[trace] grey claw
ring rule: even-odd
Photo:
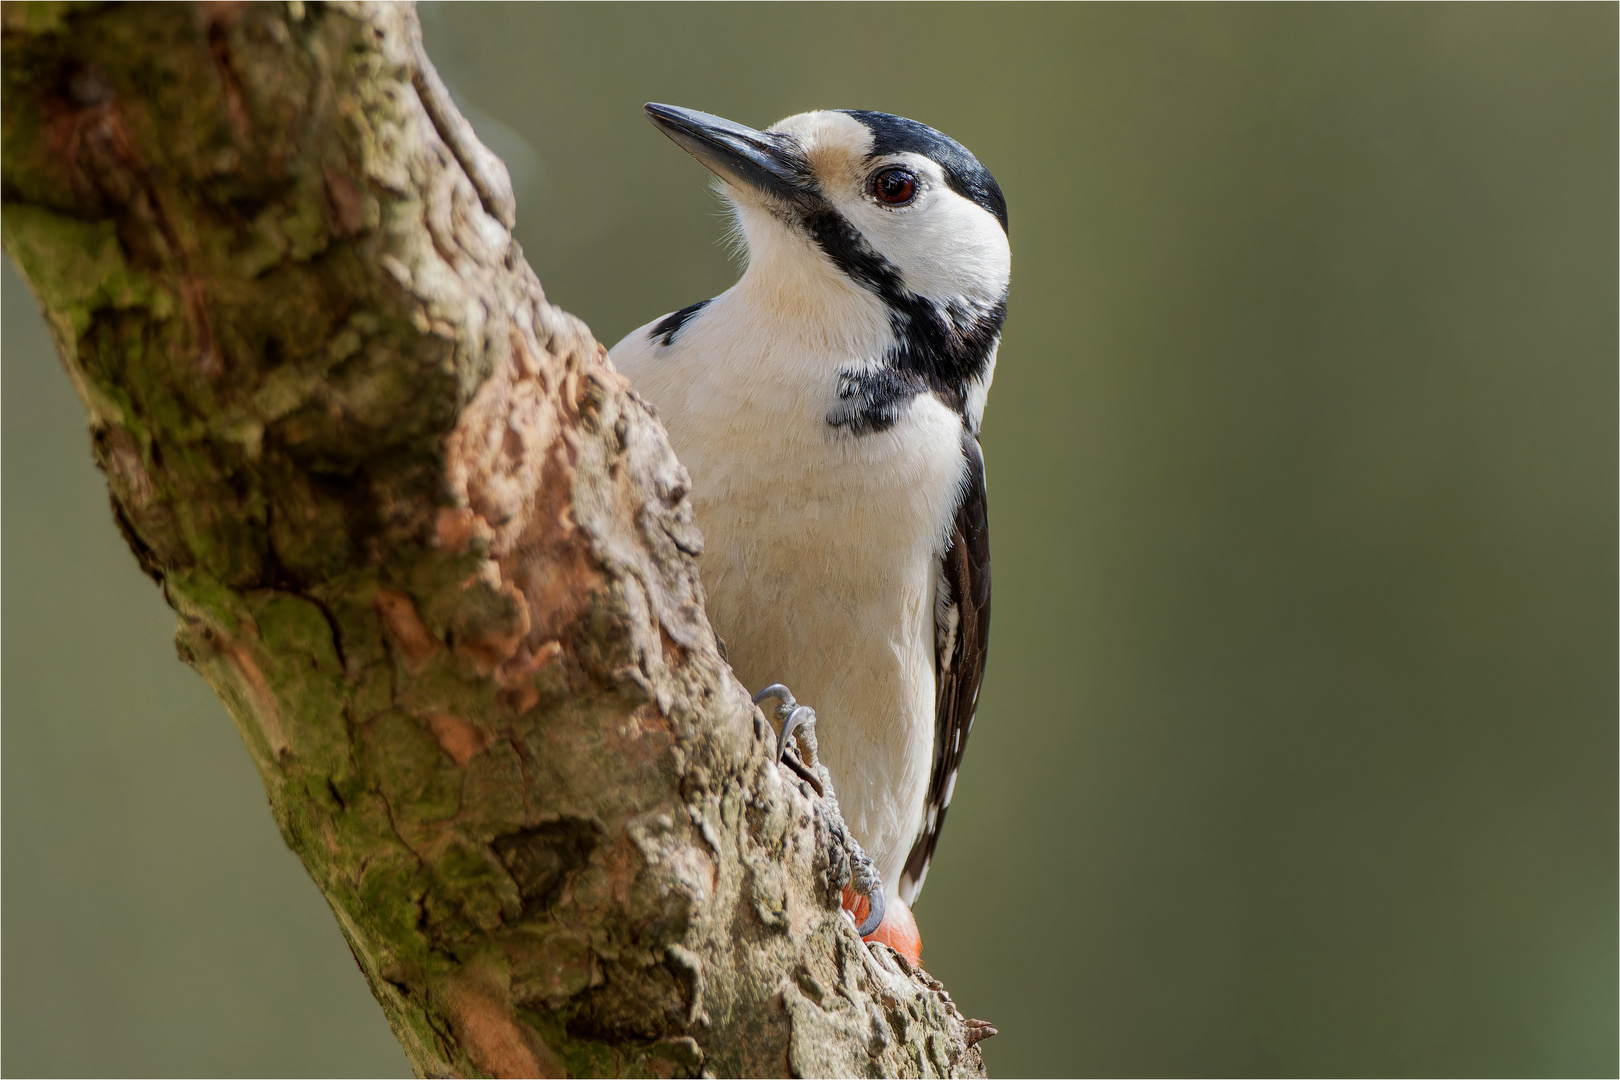
[[[867,920],[857,928],[857,933],[863,938],[875,932],[882,923],[885,912],[885,903],[881,889],[868,896],[870,906]]]
[[[777,698],[784,708],[792,708],[797,704],[792,692],[783,684],[778,683],[769,685],[753,697],[753,703],[757,705],[767,698]]]
[[[857,934],[863,938],[875,932],[882,923],[887,908],[881,886],[872,892],[866,895],[869,903],[869,910],[866,920],[857,927]]]
[[[754,696],[753,702],[756,706],[770,697],[780,702],[774,711],[783,718],[781,727],[777,735],[776,763],[781,765],[788,740],[793,731],[803,723],[815,721],[813,710],[796,702],[794,695],[785,685],[779,683],[769,685]]]
[[[807,706],[797,705],[791,709],[783,723],[778,739],[778,743],[776,751],[776,762],[780,764],[793,732],[804,723],[814,721],[814,711]]]
[[[872,933],[881,925],[886,909],[883,884],[875,866],[865,852],[857,847],[851,858],[851,886],[858,895],[865,896],[870,904],[867,918],[858,926],[858,934],[863,938]]]

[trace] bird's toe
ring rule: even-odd
[[[921,949],[920,934],[913,915],[906,904],[897,898],[883,904],[880,918],[875,927],[863,935],[863,941],[883,943],[895,949],[914,967],[920,966]],[[843,892],[842,905],[860,924],[870,920],[870,900],[847,885]]]

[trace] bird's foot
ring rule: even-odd
[[[844,850],[849,853],[850,881],[843,889],[843,909],[851,913],[863,940],[886,940],[873,936],[883,932],[886,907],[883,884],[875,865],[850,833],[841,816],[825,770],[819,763],[815,732],[815,712],[808,706],[798,703],[789,689],[779,682],[766,687],[752,698],[756,706],[770,698],[776,701],[773,711],[780,726],[775,756],[777,765],[785,765],[814,789],[818,797],[830,804],[833,827]],[[908,955],[920,955],[920,943],[909,910],[898,904],[913,943],[910,954],[899,945],[893,946]]]
[[[841,906],[852,915],[857,924],[857,931],[865,941],[881,929],[888,906],[884,893],[883,883],[874,863],[855,840],[850,836],[850,858],[851,880],[843,889]]]
[[[784,765],[809,784],[820,799],[828,796],[824,770],[819,767],[814,729],[816,717],[813,709],[797,702],[789,689],[781,684],[772,684],[753,697],[756,706],[772,697],[778,702],[773,710],[780,726],[777,732],[775,761],[779,766]],[[793,755],[787,754],[790,747],[796,751]]]
[[[878,919],[873,929],[862,934],[863,941],[883,943],[890,946],[914,968],[921,967],[921,941],[916,922],[908,906],[898,898],[884,902],[879,889],[878,897],[879,903]],[[860,895],[849,885],[843,890],[842,907],[864,928],[871,920],[870,901],[868,897]]]
[[[788,740],[801,726],[813,730],[815,719],[814,711],[808,706],[799,704],[789,688],[777,682],[768,686],[753,697],[753,702],[756,706],[768,699],[774,699],[778,702],[774,709],[780,725],[777,735],[776,762],[781,764],[788,745]]]

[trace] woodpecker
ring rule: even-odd
[[[746,252],[746,268],[734,287],[633,330],[610,351],[614,363],[657,410],[691,479],[691,505],[707,546],[699,564],[711,621],[739,678],[752,688],[781,683],[816,708],[820,758],[831,774],[846,822],[883,880],[870,910],[887,912],[873,937],[921,950],[909,912],[926,878],[971,728],[986,657],[990,582],[985,475],[978,437],[1006,311],[1010,266],[1006,200],[991,174],[960,143],[917,121],[872,111],[812,111],[789,117],[762,131],[694,110],[648,103],[651,123],[714,173]]]

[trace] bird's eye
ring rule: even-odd
[[[875,198],[882,203],[892,206],[904,205],[914,198],[918,187],[917,180],[913,173],[903,168],[894,167],[883,170],[874,175],[872,182],[872,191]]]

